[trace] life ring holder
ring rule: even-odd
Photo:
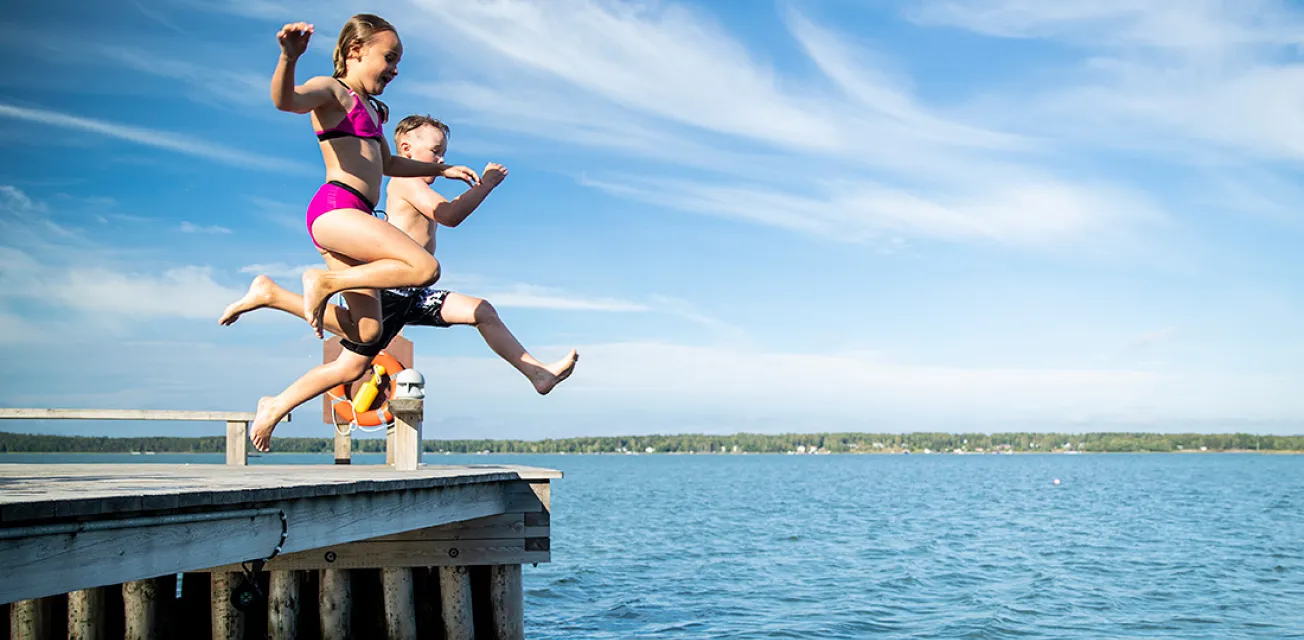
[[[405,368],[396,358],[382,350],[371,360],[371,366],[379,365],[385,368],[385,377],[389,379],[384,401],[379,407],[360,413],[364,419],[360,422],[353,409],[349,389],[352,383],[338,385],[327,391],[327,396],[331,399],[332,416],[337,434],[346,435],[355,431],[374,432],[395,425],[395,420],[388,403],[397,390],[396,375]]]

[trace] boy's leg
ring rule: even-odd
[[[276,309],[303,319],[303,299],[301,295],[285,289],[265,275],[258,275],[254,279],[245,295],[227,307],[218,322],[223,325],[232,325],[245,313],[264,308]],[[328,332],[359,343],[367,342],[361,338],[374,336],[358,326],[349,310],[334,304],[329,304],[323,318],[323,328]]]
[[[498,355],[527,377],[540,394],[547,394],[558,384],[571,375],[578,357],[577,351],[573,350],[560,360],[551,364],[542,363],[529,354],[503,322],[492,305],[485,300],[461,294],[436,290],[427,290],[420,305],[427,321],[413,324],[427,324],[436,326],[471,325],[477,328],[488,346]]]

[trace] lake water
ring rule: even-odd
[[[499,462],[551,467],[567,473],[553,488],[552,563],[525,568],[527,628],[530,638],[1181,638],[1304,637],[1304,456],[1237,454],[1138,455],[876,456],[448,456],[427,454],[426,462],[446,464]],[[0,462],[221,462],[221,455],[7,455]],[[282,454],[253,459],[251,463],[329,463],[330,456]],[[358,463],[383,462],[382,454],[354,456]]]

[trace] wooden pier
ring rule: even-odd
[[[550,561],[550,480],[562,477],[556,470],[506,465],[420,465],[422,400],[391,399],[395,417],[387,465],[245,465],[247,414],[197,414],[131,412],[131,419],[205,419],[228,423],[227,465],[115,464],[0,464],[0,603],[8,609],[11,639],[57,638],[376,638],[523,639],[522,565]],[[106,412],[3,409],[0,418],[106,419]]]

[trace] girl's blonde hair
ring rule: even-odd
[[[346,74],[348,57],[354,47],[366,46],[378,33],[387,31],[397,33],[393,25],[378,16],[371,14],[357,14],[350,18],[341,30],[333,56],[334,66],[333,78],[341,78]],[[380,118],[382,124],[387,122],[389,113],[388,106],[374,97],[367,97]]]

